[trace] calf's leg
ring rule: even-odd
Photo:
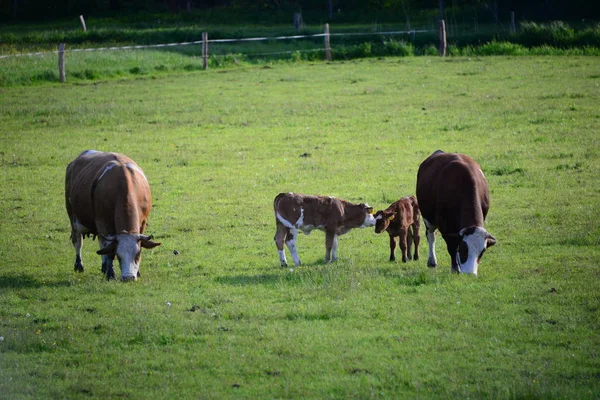
[[[274,238],[278,251],[280,262],[281,267],[287,267],[287,261],[285,253],[284,246],[286,240],[289,232],[289,229],[284,226],[277,220],[277,228],[276,233]]]
[[[407,250],[406,257],[408,260],[412,260],[412,252],[413,236],[413,232],[411,226],[410,226],[406,229],[407,235]]]
[[[407,242],[408,232],[406,228],[402,228],[400,229],[399,242],[402,255],[402,262],[406,262],[407,260]]]
[[[418,221],[412,225],[412,236],[414,243],[414,254],[413,258],[416,262],[419,258],[419,254],[420,234],[420,225]]]
[[[390,245],[390,255],[389,260],[391,261],[395,261],[395,253],[397,242],[396,243],[396,238],[394,235],[390,234],[389,233]]]
[[[300,266],[302,264],[301,263],[297,250],[296,240],[298,236],[298,231],[295,229],[290,229],[288,232],[286,240],[286,244],[290,252],[296,266]]]
[[[334,232],[326,231],[326,248],[325,263],[329,263],[331,261],[337,261],[337,251],[338,241],[337,236]]]

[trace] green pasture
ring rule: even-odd
[[[595,399],[600,394],[600,62],[599,57],[420,57],[241,66],[175,75],[145,75],[132,79],[0,88],[0,397],[14,399],[70,398],[192,399],[343,398],[526,398]],[[271,201],[280,192],[331,195],[381,208],[414,191],[418,164],[436,149],[469,154],[480,163],[491,188],[491,206],[486,226],[499,242],[484,255],[478,277],[453,275],[442,238],[437,242],[438,269],[426,267],[427,242],[423,236],[419,262],[388,262],[388,238],[369,229],[352,231],[339,239],[339,262],[324,265],[324,234],[318,231],[297,240],[303,267],[280,268],[273,236],[276,230]],[[73,272],[74,254],[64,202],[64,173],[67,163],[85,149],[123,152],[137,161],[151,182],[154,205],[148,230],[163,246],[143,253],[140,281],[126,284],[102,279],[96,241],[84,240],[84,274]]]

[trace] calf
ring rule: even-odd
[[[496,239],[484,229],[483,225],[489,208],[489,191],[487,182],[479,165],[471,158],[462,154],[448,153],[438,150],[423,161],[418,170],[416,192],[419,205],[426,226],[429,249],[428,266],[435,267],[437,263],[435,252],[435,230],[439,229],[447,245],[447,250],[451,257],[452,271],[477,275],[478,265],[485,250],[496,243]]]
[[[326,196],[312,196],[290,193],[280,193],[274,200],[274,209],[276,220],[276,233],[274,238],[279,254],[280,261],[282,267],[288,266],[284,249],[284,242],[287,246],[296,266],[302,265],[295,246],[299,230],[308,235],[315,228],[326,232],[326,246],[325,263],[337,260],[338,236],[342,235],[352,229],[370,227],[375,225],[375,219],[372,214],[373,208],[364,203],[358,204],[353,204],[344,200]]]
[[[75,271],[83,272],[84,268],[81,260],[82,236],[99,235],[100,250],[96,253],[102,256],[102,272],[106,274],[106,279],[115,279],[113,261],[116,255],[119,261],[122,280],[135,280],[139,275],[139,266],[141,258],[141,248],[152,248],[162,244],[151,241],[151,236],[143,235],[151,207],[150,187],[143,171],[133,160],[121,154],[100,152],[88,149],[67,165],[65,183],[66,207],[71,224],[71,239],[76,251]]]
[[[377,211],[374,216],[376,221],[375,232],[378,234],[384,231],[388,232],[390,240],[390,261],[395,261],[395,252],[397,244],[397,238],[399,238],[399,243],[402,254],[402,262],[406,262],[409,259],[413,259],[411,252],[411,248],[414,241],[414,261],[418,260],[419,256],[418,248],[420,241],[420,236],[419,232],[420,226],[420,214],[417,199],[413,196],[407,196],[393,203],[386,209],[381,211]]]

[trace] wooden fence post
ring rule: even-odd
[[[439,50],[440,56],[444,57],[446,56],[447,46],[447,45],[445,23],[445,21],[440,19],[439,24],[439,33],[440,41]]]
[[[203,68],[204,70],[208,69],[208,33],[203,31],[202,36],[202,48]]]
[[[332,61],[332,56],[331,52],[330,39],[329,24],[325,24],[324,27],[324,35],[325,55],[325,60],[328,61]]]
[[[61,43],[59,44],[58,57],[59,79],[61,83],[65,83],[66,81],[66,75],[65,64],[64,55],[65,43]]]
[[[515,18],[515,14],[513,10],[511,13],[510,28],[511,35],[516,33]]]
[[[85,32],[87,31],[86,26],[86,25],[83,15],[80,15],[80,21],[82,25],[83,31]]]

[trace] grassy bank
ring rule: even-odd
[[[9,398],[301,398],[595,398],[599,390],[600,226],[597,222],[600,172],[598,90],[600,75],[598,57],[541,57],[365,59],[333,64],[311,63],[190,72],[185,74],[74,85],[0,88],[0,256],[4,262],[0,272],[0,393]],[[499,242],[485,254],[478,278],[450,275],[449,257],[438,240],[439,269],[427,269],[425,259],[405,264],[388,262],[388,239],[369,230],[353,231],[340,238],[339,263],[323,265],[324,235],[319,232],[298,238],[299,251],[305,266],[281,270],[275,246],[272,198],[282,190],[338,196],[355,202],[366,201],[380,210],[401,196],[413,193],[418,164],[435,149],[468,153],[480,162],[492,190],[487,228]],[[154,204],[149,230],[163,245],[143,255],[140,281],[130,284],[102,281],[95,242],[85,240],[83,258],[87,272],[76,275],[63,194],[64,168],[82,149],[123,151],[142,165],[152,185]]]

